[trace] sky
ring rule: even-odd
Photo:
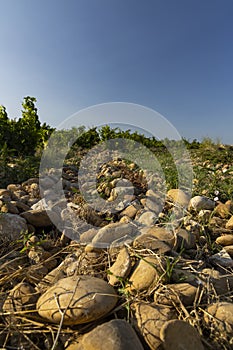
[[[181,136],[191,140],[206,137],[229,144],[233,143],[233,0],[39,0],[0,0],[0,104],[5,106],[10,118],[20,118],[21,104],[24,96],[33,96],[37,98],[38,113],[41,121],[55,127],[64,122],[68,117],[81,110],[97,104],[113,102],[135,103],[157,111],[171,123]],[[142,117],[144,127],[150,130],[152,121]]]

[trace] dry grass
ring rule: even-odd
[[[77,337],[90,330],[102,321],[92,322],[90,324],[78,326],[63,326],[62,321],[59,325],[46,323],[39,317],[34,305],[27,305],[27,309],[23,308],[19,310],[16,305],[16,309],[0,313],[0,343],[2,348],[9,349],[48,349],[63,349],[65,343],[68,343],[73,336]],[[232,347],[232,341],[227,332],[220,332],[213,321],[213,316],[208,315],[212,320],[208,326],[204,321],[203,316],[207,315],[206,306],[210,303],[221,301],[232,302],[232,293],[229,291],[219,297],[211,283],[204,284],[200,283],[198,287],[194,303],[191,307],[185,307],[177,294],[176,301],[172,303],[177,312],[179,319],[184,320],[189,323],[197,329],[201,336],[206,349],[221,350],[219,349],[230,350]],[[136,249],[131,246],[127,246],[132,260],[136,264],[139,259],[144,259],[148,256],[154,255],[158,260],[162,269],[161,277],[153,289],[143,291],[132,294],[128,294],[127,289],[128,279],[119,280],[119,286],[116,287],[119,297],[119,301],[115,309],[104,319],[123,318],[127,319],[130,323],[134,324],[134,314],[131,305],[138,301],[153,302],[153,296],[156,291],[163,293],[167,288],[164,282],[164,277],[171,277],[173,271],[169,271],[167,266],[164,265],[164,257],[157,255],[153,251],[145,249]],[[10,290],[19,282],[24,282],[28,280],[28,272],[31,267],[26,258],[26,253],[21,253],[23,258],[17,257],[7,262],[4,260],[13,252],[19,252],[20,246],[18,244],[8,247],[3,245],[1,251],[4,253],[0,259],[1,268],[0,269],[0,299],[2,304],[8,295]],[[90,264],[90,259],[86,271],[83,266],[75,274],[88,273],[94,276],[102,276],[102,278],[107,279],[108,270],[110,266],[114,261],[116,257],[116,253],[105,250],[98,256],[94,259],[92,264]],[[173,269],[178,268],[186,272],[190,272],[195,276],[200,276],[200,267],[197,261],[184,259],[180,253],[179,257],[170,255],[169,259],[174,262]],[[76,243],[72,243],[69,247],[60,247],[58,251],[52,258],[61,256],[63,260],[67,256],[78,249],[81,255],[85,257],[84,247]],[[25,261],[24,265],[19,264],[20,259]],[[232,270],[227,270],[227,274],[232,274]],[[17,305],[17,299],[13,302]],[[64,314],[65,310],[60,312]]]

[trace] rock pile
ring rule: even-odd
[[[159,180],[149,174],[147,179],[135,165],[118,159],[100,169],[96,190],[110,204],[120,193],[122,200],[118,205],[118,210],[98,212],[84,201],[78,189],[78,169],[72,166],[65,167],[63,173],[63,185],[65,200],[51,197],[59,179],[54,168],[42,181],[43,193],[51,191],[49,209],[41,198],[38,178],[31,179],[19,185],[11,184],[5,189],[0,189],[0,238],[2,245],[0,261],[1,280],[1,326],[0,343],[2,348],[87,350],[160,349],[213,349],[232,348],[233,326],[233,305],[231,301],[233,286],[233,202],[220,203],[204,196],[196,196],[190,199],[184,191],[172,188],[161,200],[156,191],[147,187],[147,182],[160,184]],[[129,198],[126,189],[129,181],[135,188],[134,195]],[[127,186],[121,180],[121,186],[115,187],[123,174],[127,181]],[[54,226],[55,222],[66,223],[58,227]]]

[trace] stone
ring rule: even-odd
[[[169,320],[164,323],[160,331],[160,337],[163,342],[163,346],[164,350],[200,350],[204,350],[204,347],[201,341],[201,337],[195,328],[188,323],[182,320]]]
[[[28,257],[30,261],[30,263],[34,265],[39,264],[44,262],[45,263],[48,270],[52,270],[57,264],[57,262],[55,258],[51,258],[51,253],[43,249],[43,247],[39,245],[35,245],[33,246],[29,246]]]
[[[150,234],[167,244],[172,248],[173,248],[176,242],[176,237],[174,233],[172,231],[162,227],[158,227],[154,226],[144,231]]]
[[[120,186],[112,189],[111,192],[109,199],[108,197],[108,202],[111,202],[116,200],[116,199],[120,200],[119,199],[123,200],[126,195],[131,197],[132,196],[134,191],[133,187],[130,187]]]
[[[6,202],[1,208],[1,212],[15,214],[19,214],[19,211],[16,205],[11,202]]]
[[[227,245],[229,246],[224,246],[225,251],[229,254],[232,259],[233,257],[233,245]]]
[[[225,234],[223,235],[218,237],[215,242],[220,245],[225,246],[233,245],[233,234]]]
[[[96,320],[110,312],[116,304],[118,300],[117,296],[113,288],[109,285],[104,280],[86,275],[78,275],[76,276],[68,277],[61,279],[40,296],[37,302],[37,309],[40,316],[44,319],[54,323],[60,323],[63,316],[63,325],[72,325],[81,324]]]
[[[210,219],[209,223],[210,227],[216,228],[217,227],[221,228],[221,230],[224,225],[225,227],[225,220],[219,217],[215,216],[214,216]]]
[[[226,219],[231,215],[230,210],[230,209],[229,205],[223,203],[219,203],[215,208],[214,213],[220,217],[224,219]]]
[[[30,206],[29,210],[26,211],[26,212],[30,210],[39,211],[47,210],[45,209],[48,208],[44,199],[42,199],[38,201],[34,204]]]
[[[39,210],[33,209],[35,210],[30,210],[26,212],[21,213],[20,216],[24,218],[30,224],[36,227],[44,227],[51,226],[53,223],[54,222],[58,222],[58,217],[55,212],[54,212],[47,210]],[[53,218],[53,222],[52,222],[50,217],[51,216]],[[49,215],[47,214],[48,212],[50,216],[47,216]]]
[[[84,244],[90,243],[93,239],[97,233],[98,231],[98,230],[94,228],[90,228],[92,229],[89,229],[81,234],[80,235],[80,242]]]
[[[137,327],[142,335],[144,339],[151,349],[155,350],[159,350],[162,343],[160,336],[160,331],[164,323],[169,320],[177,318],[176,314],[173,308],[164,305],[148,304],[144,302],[140,302],[132,305],[132,307],[135,311],[135,315],[137,324]]]
[[[156,192],[151,189],[149,189],[146,193],[146,197],[149,198],[147,197],[151,198],[151,200],[155,201],[153,202],[161,201],[161,198],[165,197],[159,192],[156,193]]]
[[[153,289],[161,278],[163,272],[162,270],[161,261],[162,260],[157,257],[152,255],[153,256],[148,256],[143,259],[140,259],[135,269],[129,279],[129,284],[126,289],[130,292],[137,292],[145,290]]]
[[[188,231],[184,229],[178,229],[176,233],[177,237],[177,248],[180,249],[184,248],[185,249],[191,249],[195,248],[196,245],[195,244],[196,239],[195,235],[191,232]]]
[[[179,304],[180,300],[185,307],[190,306],[192,306],[196,296],[197,290],[197,288],[189,283],[176,283],[172,284],[168,284],[163,286],[154,292],[154,301],[157,303],[172,306],[174,303]]]
[[[119,223],[124,223],[125,224],[132,223],[132,220],[127,216],[122,216],[119,221]]]
[[[231,200],[227,200],[225,203],[225,204],[229,209],[230,213],[232,213],[233,215],[233,201]]]
[[[134,205],[130,205],[128,206],[120,213],[120,217],[126,216],[132,219],[134,218],[138,210]]]
[[[38,298],[38,296],[36,293],[35,289],[29,284],[25,282],[21,282],[15,286],[10,292],[8,296],[3,305],[3,311],[8,312],[12,312],[35,309],[35,305]]]
[[[214,293],[218,295],[223,295],[229,293],[233,288],[233,275],[229,274],[230,275],[222,275],[218,270],[207,268],[206,268],[202,270],[200,277],[206,288],[208,293],[212,293],[214,288]]]
[[[52,188],[55,184],[55,182],[53,178],[51,177],[47,176],[43,178],[40,178],[39,181],[39,186],[42,187],[40,188],[44,190]]]
[[[226,225],[226,229],[228,229],[232,230],[233,228],[233,216],[231,216],[231,218],[227,221]]]
[[[30,187],[30,191],[29,191],[31,196],[35,199],[35,198],[38,199],[40,198],[40,189],[39,184],[35,183],[32,183]]]
[[[137,232],[137,230],[135,226],[129,223],[123,224],[125,223],[112,223],[110,224],[105,226],[101,228],[100,228],[98,232],[93,239],[91,245],[97,248],[105,248],[109,247],[115,241],[117,245],[117,241],[121,242],[121,239],[133,239],[133,238]]]
[[[115,319],[96,327],[91,331],[84,335],[79,343],[76,343],[76,347],[73,343],[65,349],[68,350],[101,350],[105,349],[112,350],[121,350],[125,349],[130,350],[143,350],[143,347],[137,335],[130,324],[124,320]]]
[[[151,211],[157,214],[158,215],[162,209],[162,206],[158,203],[155,201],[153,197],[147,197],[146,200],[143,205],[150,211]]]
[[[213,255],[209,258],[210,262],[217,266],[219,266],[219,265],[223,267],[230,268],[228,267],[233,267],[233,260],[230,255],[229,255],[225,249],[223,249],[217,253]]]
[[[127,248],[123,247],[120,251],[118,255],[116,260],[109,270],[110,274],[108,276],[109,284],[113,286],[119,284],[119,277],[122,279],[127,278],[131,269],[131,261],[129,253]]]
[[[139,224],[146,225],[144,226],[150,227],[154,225],[158,219],[158,214],[157,216],[154,212],[150,211],[145,211],[147,212],[142,213],[138,219],[139,220],[137,220]]]
[[[37,265],[31,265],[25,272],[26,281],[33,284],[38,284],[48,273],[48,269],[45,265],[41,264]]]
[[[21,201],[15,201],[16,207],[20,210],[18,211],[22,212],[30,210],[30,207],[28,205]]]
[[[209,198],[205,196],[195,196],[190,200],[189,207],[191,209],[193,209],[197,211],[204,210],[213,210],[215,207],[215,201],[214,201]]]
[[[11,191],[6,189],[0,189],[0,197],[11,197]]]
[[[59,265],[58,267],[54,269],[48,273],[41,279],[37,285],[36,289],[41,292],[44,291],[55,284],[59,280],[64,278],[67,277],[65,273],[61,268]]]
[[[18,184],[10,184],[7,186],[7,190],[12,191],[10,192],[14,192],[18,191],[23,190],[23,189],[22,185]]]
[[[12,241],[18,240],[20,238],[20,234],[27,231],[27,227],[26,220],[18,215],[9,213],[3,213],[1,214],[0,215],[0,239],[2,239]]]
[[[187,207],[189,203],[189,196],[183,191],[179,189],[170,189],[167,193],[167,197],[170,199],[175,203],[183,207]]]
[[[29,178],[29,179],[23,182],[22,185],[23,189],[25,186],[27,190],[27,186],[30,186],[35,183],[36,184],[40,183],[39,182],[39,178]]]
[[[198,282],[198,278],[195,275],[195,274],[190,271],[189,271],[186,269],[185,269],[174,267],[172,271],[172,277],[171,275],[172,282],[177,283],[179,283],[184,282],[189,283],[193,285],[197,285],[199,281]]]
[[[13,192],[12,193],[11,198],[16,201],[22,199],[20,198],[24,196],[28,194],[24,191],[22,190],[18,190]]]
[[[218,302],[220,303],[216,303],[209,305],[206,310],[207,312],[208,313],[204,313],[204,318],[205,322],[209,325],[214,326],[221,332],[227,333],[228,335],[233,336],[233,303],[227,302]]]
[[[155,237],[154,235],[145,233],[146,234],[142,234],[136,238],[133,242],[133,247],[136,248],[142,248],[151,250],[157,254],[165,254],[170,252],[171,251],[171,247],[167,244]]]

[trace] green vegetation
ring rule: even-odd
[[[165,140],[158,140],[153,137],[146,137],[135,131],[112,128],[107,125],[100,128],[94,127],[86,130],[84,126],[74,127],[68,130],[55,130],[45,123],[41,124],[37,111],[35,97],[26,96],[22,103],[22,115],[18,120],[9,118],[5,107],[0,105],[0,187],[5,187],[10,183],[19,183],[31,177],[38,176],[39,166],[42,153],[48,142],[49,138],[51,145],[60,149],[64,146],[65,151],[71,145],[66,157],[66,163],[78,166],[83,154],[96,145],[106,140],[120,138],[132,140],[146,147],[155,154],[165,175],[166,183],[168,189],[178,187],[178,175],[173,155],[168,150],[172,148],[179,158],[180,146],[180,142],[183,142],[190,155],[194,171],[193,194],[204,194],[212,198],[218,197],[222,201],[233,198],[233,146],[222,145],[218,142],[214,143],[212,140],[207,138],[200,142],[196,140],[190,141],[184,139],[181,141]]]

